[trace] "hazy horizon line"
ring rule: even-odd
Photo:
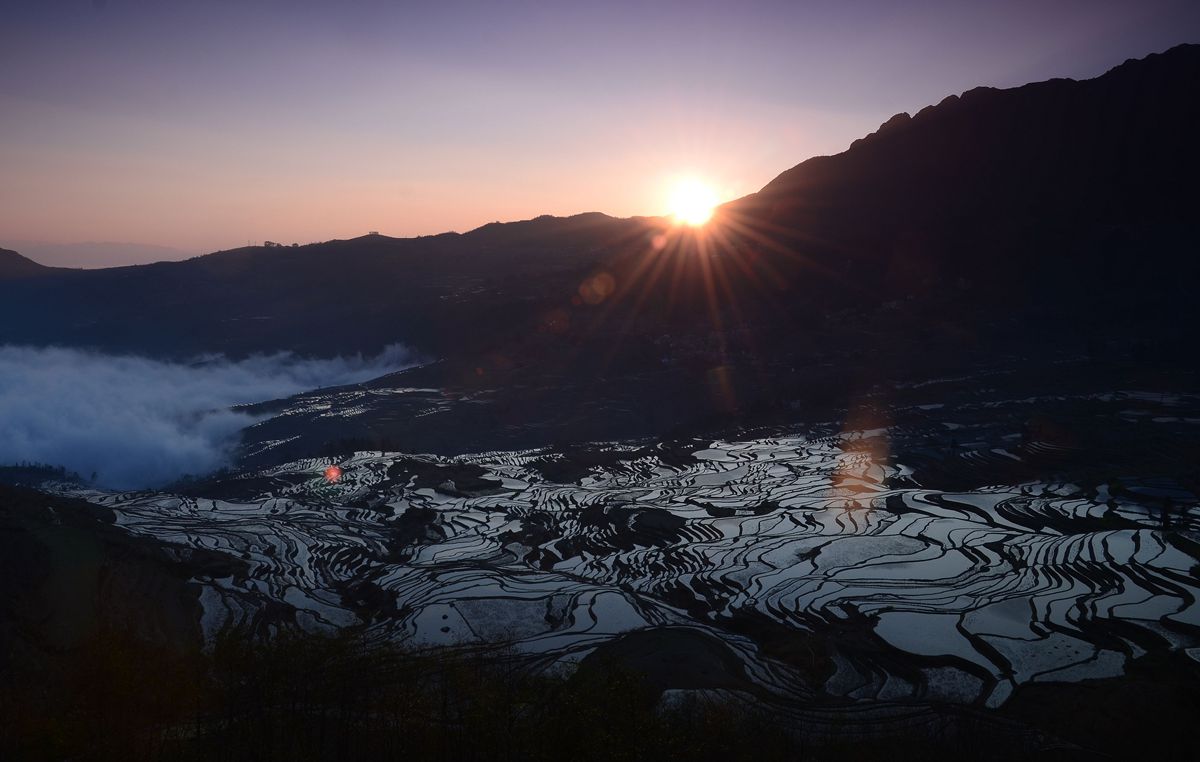
[[[284,247],[317,245],[340,241],[346,241],[374,235],[397,240],[410,240],[447,235],[466,235],[491,225],[504,225],[535,221],[543,218],[566,219],[588,215],[601,215],[613,220],[658,219],[668,217],[669,214],[638,214],[622,216],[594,210],[565,214],[553,214],[547,213],[525,218],[489,221],[464,230],[443,230],[438,232],[409,235],[392,235],[382,230],[369,230],[355,235],[337,236],[311,241],[292,241],[285,238],[278,239],[247,240],[245,244],[209,249],[187,249],[167,244],[113,241],[56,242],[7,239],[0,242],[0,249],[8,249],[46,266],[68,269],[104,269],[151,264],[158,262],[175,262],[243,248],[261,248],[270,242]],[[56,248],[81,248],[91,246],[128,247],[179,253],[181,257],[174,259],[163,259],[124,263],[97,264],[88,266],[74,265],[50,264],[30,255],[29,249]],[[720,202],[725,204],[738,199]]]

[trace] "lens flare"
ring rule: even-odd
[[[325,480],[329,483],[336,483],[341,479],[342,473],[342,469],[336,465],[331,465],[325,469],[323,473]]]

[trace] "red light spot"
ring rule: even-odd
[[[615,290],[615,280],[611,275],[605,272],[600,272],[584,281],[578,289],[579,295],[586,304],[593,305],[599,304],[609,297]]]
[[[328,483],[335,483],[339,481],[342,475],[342,469],[336,465],[331,465],[325,469],[323,473],[324,477]]]

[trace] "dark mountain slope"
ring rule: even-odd
[[[919,111],[913,118],[901,113],[839,156],[814,158],[780,175],[760,192],[727,206],[729,217],[752,229],[766,231],[783,244],[823,256],[830,267],[859,284],[898,294],[922,288],[943,288],[963,277],[1013,289],[1007,296],[1021,300],[1042,291],[1038,276],[1060,278],[1074,289],[1096,285],[1119,286],[1127,292],[1133,285],[1174,290],[1197,277],[1194,252],[1200,221],[1195,212],[1200,196],[1200,153],[1194,133],[1200,118],[1200,45],[1187,45],[1116,67],[1103,76],[1089,81],[1054,80],[1007,90],[978,88]]]
[[[218,350],[236,353],[284,348],[317,354],[370,349],[400,339],[439,357],[490,350],[543,329],[551,312],[566,311],[573,341],[589,341],[597,333],[692,334],[738,326],[767,333],[843,310],[916,297],[941,311],[1003,302],[1009,310],[1071,317],[1082,305],[1132,301],[1140,314],[1182,297],[1196,284],[1200,157],[1192,132],[1200,117],[1200,46],[1180,46],[1162,54],[1127,62],[1093,81],[1055,80],[1008,90],[978,88],[907,117],[901,114],[839,156],[813,158],[780,175],[760,192],[725,206],[705,236],[673,231],[662,251],[650,244],[665,226],[655,219],[616,220],[597,213],[485,226],[469,233],[406,239],[372,236],[295,248],[245,248],[174,263],[83,272],[54,272],[0,288],[0,341],[57,342],[165,354]],[[598,271],[614,280],[599,306],[579,290]]]
[[[984,366],[1032,373],[1065,359],[1103,363],[1109,378],[1167,380],[1196,363],[1200,234],[1200,148],[1192,135],[1200,113],[1200,45],[1127,62],[1092,81],[1055,80],[1007,90],[978,88],[907,117],[899,115],[840,155],[811,159],[784,173],[757,193],[724,206],[709,225],[697,231],[652,218],[620,220],[594,214],[487,225],[472,232],[408,239],[372,236],[295,248],[246,248],[179,262],[96,271],[60,272],[0,284],[0,342],[52,342],[176,356],[211,350],[237,354],[284,349],[322,355],[371,350],[400,340],[445,361],[381,383],[441,389],[449,397],[471,399],[486,393],[488,405],[460,405],[461,417],[422,418],[400,409],[351,421],[321,419],[321,440],[392,441],[407,449],[516,446],[546,441],[647,436],[671,429],[850,405],[864,390],[937,375],[966,375]],[[1070,387],[1094,371],[1073,366],[1052,375]]]
[[[18,279],[47,274],[56,270],[40,264],[11,250],[0,248],[0,281]]]

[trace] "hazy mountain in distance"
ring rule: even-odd
[[[49,266],[92,269],[119,266],[146,264],[162,261],[175,261],[194,256],[200,252],[165,246],[120,242],[92,242],[58,243],[30,241],[8,241],[8,245],[35,260]]]

